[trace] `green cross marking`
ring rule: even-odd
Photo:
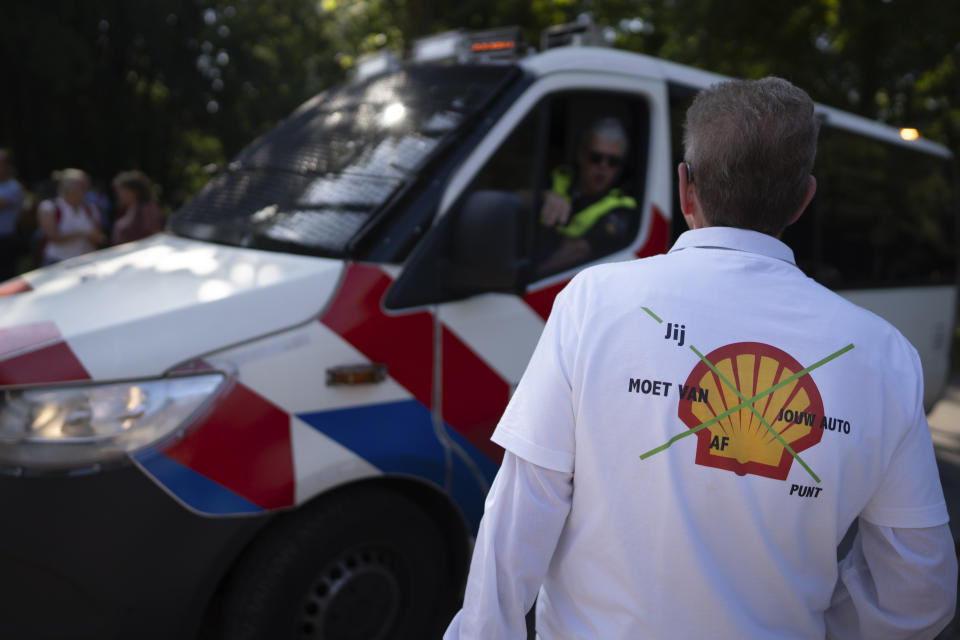
[[[852,343],[794,374],[767,389],[748,399],[699,351],[693,345],[689,347],[710,369],[726,385],[739,397],[742,402],[694,428],[678,434],[671,438],[668,442],[641,455],[640,459],[644,460],[668,448],[675,442],[714,424],[734,413],[744,408],[749,408],[761,421],[766,428],[812,477],[819,484],[820,479],[780,435],[773,428],[765,419],[754,406],[755,402],[771,394],[777,390],[853,349]],[[646,307],[641,308],[661,324],[662,320]]]
[[[659,323],[662,323],[662,319],[660,318],[653,312],[648,308],[646,307],[640,307],[655,320]]]

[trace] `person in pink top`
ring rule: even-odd
[[[153,201],[153,189],[150,181],[141,171],[127,171],[119,174],[113,180],[118,215],[112,230],[111,240],[113,244],[129,242],[149,236],[162,230],[165,223],[163,214]]]

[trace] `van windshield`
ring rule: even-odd
[[[424,166],[465,129],[473,114],[486,105],[516,69],[510,66],[418,66],[338,87],[313,97],[274,129],[252,143],[171,218],[170,230],[180,235],[222,243],[333,256],[345,256],[352,241],[400,190],[416,180]]]

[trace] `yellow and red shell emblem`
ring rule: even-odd
[[[751,474],[785,480],[793,462],[793,456],[749,407],[745,405],[697,432],[698,443],[696,457],[696,464],[734,471],[739,475]],[[754,402],[754,407],[796,454],[819,443],[823,435],[820,423],[824,415],[823,404],[818,388],[809,373],[788,383]],[[748,401],[805,368],[791,356],[774,346],[753,342],[740,342],[721,347],[704,356]],[[699,393],[687,393],[679,400],[678,417],[692,430],[743,403],[738,394],[701,360],[688,377],[685,386],[699,388]]]

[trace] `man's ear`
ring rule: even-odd
[[[696,229],[705,226],[702,222],[699,207],[699,202],[696,196],[694,185],[688,178],[687,163],[682,161],[678,166],[678,186],[681,212],[689,229]]]
[[[688,180],[687,163],[681,162],[678,166],[678,184],[680,204],[682,213],[686,215],[692,213],[693,201],[693,184]]]
[[[806,209],[816,193],[816,188],[817,184],[814,176],[810,175],[808,178],[808,185],[806,194],[800,207],[792,217],[788,223],[788,227],[797,221]]]

